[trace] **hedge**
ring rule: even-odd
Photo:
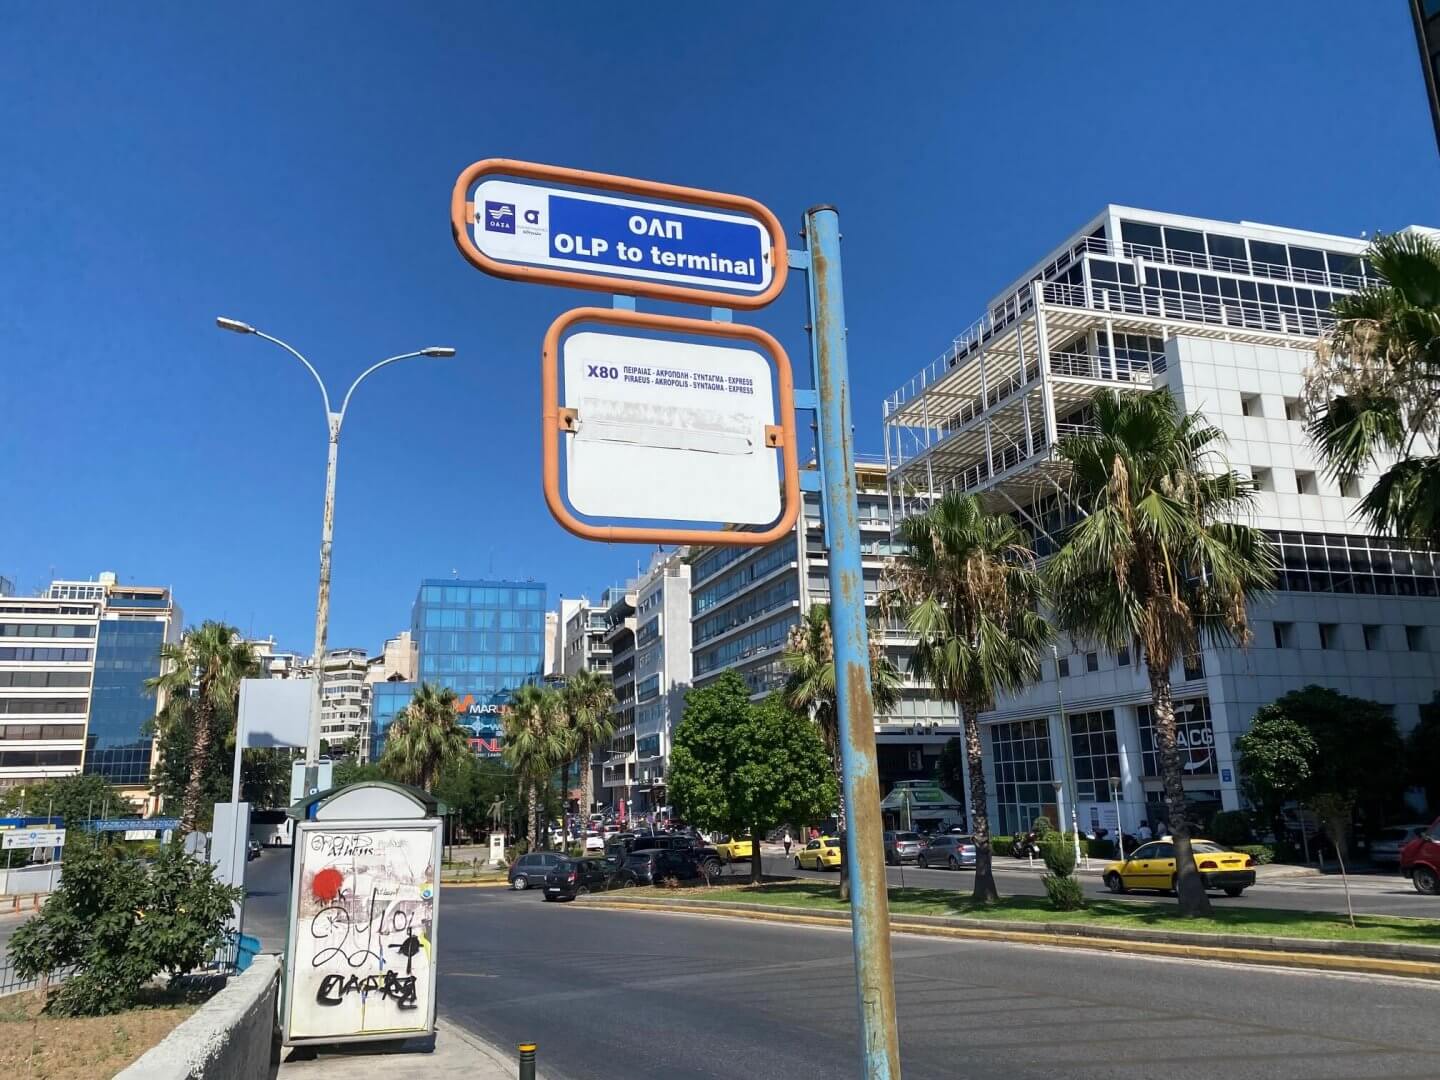
[[[1260,866],[1274,862],[1276,852],[1274,845],[1244,845],[1235,847],[1235,851],[1248,855],[1253,861],[1255,865]]]

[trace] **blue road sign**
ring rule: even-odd
[[[474,192],[473,240],[480,251],[493,259],[530,266],[651,280],[677,286],[715,288],[742,293],[762,293],[771,283],[774,267],[770,233],[760,221],[742,214],[670,206],[633,199],[597,195],[487,178]]]
[[[1228,768],[1222,768],[1221,773],[1221,782],[1228,783],[1232,782],[1232,770]]]
[[[84,827],[92,831],[103,832],[120,832],[134,830],[171,830],[180,828],[182,819],[176,818],[121,818],[117,819],[97,819],[85,823]]]

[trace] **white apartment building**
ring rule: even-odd
[[[615,698],[615,727],[601,771],[600,799],[613,807],[624,801],[628,810],[636,780],[635,695],[636,627],[636,581],[624,586],[613,586],[602,595],[600,606],[604,612],[606,630],[604,641],[612,656],[611,675]]]
[[[635,780],[631,809],[640,814],[665,806],[665,774],[674,731],[682,716],[685,694],[691,686],[690,568],[681,551],[657,551],[646,573],[639,580],[636,587],[634,694],[634,734]]]
[[[418,649],[410,631],[406,630],[384,642],[380,654],[368,660],[365,681],[370,684],[395,681],[415,681],[418,677]]]
[[[691,642],[695,686],[703,686],[728,669],[742,675],[756,698],[782,689],[788,676],[782,660],[790,633],[814,604],[829,602],[828,560],[818,494],[805,493],[803,514],[792,535],[764,547],[698,547],[691,550]],[[891,712],[876,716],[877,761],[882,789],[900,779],[929,779],[945,741],[959,733],[955,710],[908,673],[909,638],[873,619],[871,630],[885,634],[887,654],[902,675],[901,700]],[[857,463],[857,502],[861,536],[863,580],[867,603],[873,607],[878,598],[886,562],[891,554],[891,502],[884,463],[862,460]]]
[[[370,662],[366,649],[343,648],[326,651],[321,692],[321,736],[336,753],[351,740],[357,740],[357,761],[368,761],[370,749],[371,684],[368,680]],[[296,669],[296,677],[313,677],[314,662],[307,657]]]
[[[1276,589],[1250,611],[1255,641],[1247,648],[1209,648],[1174,672],[1189,796],[1201,812],[1241,805],[1234,746],[1258,707],[1312,683],[1391,705],[1404,732],[1440,684],[1435,651],[1440,644],[1440,561],[1406,542],[1368,535],[1354,517],[1357,500],[1373,477],[1342,491],[1327,476],[1305,433],[1299,398],[1316,337],[1329,325],[1332,300],[1366,281],[1363,240],[1245,222],[1227,223],[1111,205],[1036,264],[989,303],[985,314],[932,363],[884,401],[883,418],[891,504],[897,518],[923,510],[932,492],[967,491],[1023,524],[1043,557],[1071,508],[1064,497],[1065,474],[1052,449],[1065,434],[1087,429],[1091,399],[1103,388],[1136,394],[1167,386],[1186,410],[1200,411],[1229,438],[1224,450],[1233,468],[1252,475],[1260,489],[1252,520],[1275,540],[1283,563]],[[1073,763],[1080,817],[1113,826],[1112,798],[1119,796],[1121,824],[1128,830],[1164,816],[1144,669],[1133,649],[1114,656],[1065,641],[1041,682],[1002,702],[982,720],[993,829],[1003,834],[1026,826],[1037,813],[1057,810],[1056,783]]]

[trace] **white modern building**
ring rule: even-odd
[[[636,779],[635,696],[636,626],[636,582],[612,587],[602,595],[600,605],[605,614],[605,645],[611,650],[611,676],[615,699],[615,727],[601,771],[600,799],[609,805],[618,807],[623,800],[627,808],[633,799],[633,790]]]
[[[685,693],[691,688],[692,676],[690,604],[690,567],[680,551],[657,551],[636,588],[634,695],[635,784],[631,809],[638,813],[652,812],[665,805],[666,770],[675,728],[682,718]]]
[[[791,535],[764,547],[698,547],[691,550],[691,632],[694,684],[702,687],[729,669],[742,675],[756,699],[782,688],[788,676],[782,660],[791,631],[815,603],[829,602],[828,557],[818,495],[806,493],[803,514]],[[883,791],[896,781],[930,779],[944,743],[960,731],[953,707],[935,698],[929,687],[908,673],[912,638],[874,618],[871,628],[886,635],[887,654],[902,675],[901,700],[893,710],[876,716],[877,761]],[[878,599],[887,559],[891,556],[891,502],[884,463],[862,460],[857,465],[857,500],[861,537],[864,590],[872,610]]]
[[[184,616],[166,587],[122,584],[108,571],[92,581],[56,581],[39,597],[0,597],[0,787],[16,786],[44,778],[87,772],[100,775],[137,801],[147,802],[156,744],[148,725],[165,702],[144,684],[162,672],[161,648],[179,641]]]
[[[321,694],[321,736],[336,753],[354,739],[359,761],[369,761],[371,732],[371,684],[369,680],[370,662],[366,649],[344,648],[326,651]],[[313,677],[314,662],[307,657],[296,669],[296,677]]]
[[[1013,514],[1045,556],[1068,513],[1064,471],[1052,450],[1059,438],[1088,428],[1090,400],[1103,389],[1139,394],[1167,386],[1187,410],[1200,411],[1226,434],[1229,464],[1253,477],[1260,489],[1252,521],[1276,541],[1283,563],[1276,590],[1250,611],[1255,641],[1247,648],[1209,648],[1174,671],[1190,798],[1201,812],[1241,804],[1233,744],[1260,705],[1311,683],[1391,705],[1403,732],[1440,685],[1435,649],[1440,643],[1440,561],[1404,542],[1367,535],[1353,513],[1372,476],[1343,491],[1330,480],[1306,437],[1301,404],[1303,376],[1335,298],[1368,280],[1362,240],[1244,222],[1231,223],[1110,206],[1003,290],[939,358],[884,400],[883,417],[891,505],[897,519],[924,509],[932,492],[974,491],[993,512]],[[1065,641],[1042,681],[982,718],[993,830],[1006,834],[1055,807],[1070,751],[1083,821],[1110,822],[1117,801],[1125,829],[1164,817],[1144,670],[1132,648],[1113,655]]]

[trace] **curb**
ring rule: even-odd
[[[916,915],[891,917],[891,933],[1024,944],[1306,968],[1317,970],[1440,980],[1440,947],[1376,942],[1358,942],[1103,928],[1071,924],[1035,924]],[[584,897],[585,906],[615,910],[633,909],[820,926],[849,925],[849,916],[843,912],[810,912],[799,914],[790,908],[716,901],[599,899]]]
[[[447,881],[442,878],[440,883],[441,887],[456,888],[510,888],[509,880],[487,881]]]

